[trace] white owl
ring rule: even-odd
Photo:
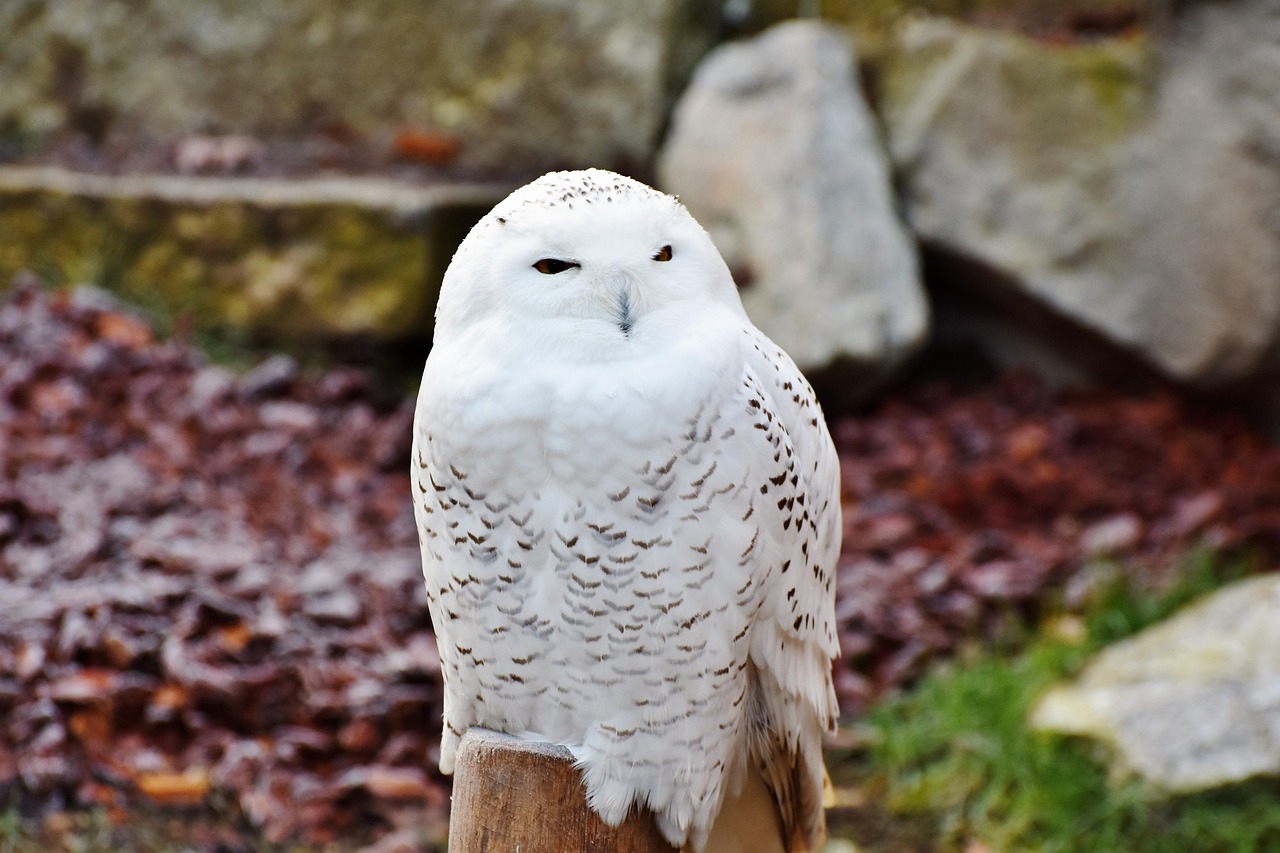
[[[427,590],[443,668],[445,693],[440,769],[450,774],[460,736],[472,725],[567,746],[582,771],[590,806],[613,826],[635,806],[651,809],[665,838],[693,849],[807,850],[819,845],[824,829],[822,736],[838,715],[829,666],[836,653],[833,590],[841,533],[837,456],[811,389],[791,360],[748,321],[728,270],[706,233],[676,199],[609,171],[551,173],[513,193],[477,224],[460,246],[445,276],[416,412],[412,474]],[[762,801],[771,842],[749,823]]]

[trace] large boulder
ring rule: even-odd
[[[675,112],[670,136],[659,157],[659,175],[663,189],[678,194],[695,217],[706,227],[738,279],[744,304],[755,323],[807,369],[841,360],[881,373],[914,350],[928,330],[928,308],[920,282],[914,245],[896,215],[886,158],[873,120],[859,93],[851,45],[841,33],[814,20],[781,23],[753,40],[718,47],[699,68]]]
[[[483,0],[265,0],[251,3],[187,2],[180,0],[5,0],[0,5],[0,81],[0,134],[33,136],[73,128],[97,136],[119,133],[132,138],[163,138],[193,132],[244,133],[268,137],[292,137],[324,128],[345,127],[378,139],[403,126],[424,127],[459,139],[461,165],[529,170],[544,165],[598,165],[645,162],[650,157],[673,96],[713,37],[718,20],[709,6],[686,0],[655,0],[643,3]]]
[[[1275,0],[1241,0],[1191,7],[1157,48],[1140,37],[1064,46],[932,18],[914,21],[902,28],[895,52],[883,67],[883,109],[894,162],[901,174],[909,222],[928,244],[990,267],[998,284],[1093,333],[1175,379],[1210,385],[1242,378],[1263,365],[1280,329],[1280,164],[1280,6]]]
[[[1262,774],[1280,774],[1280,612],[1280,575],[1267,575],[1236,583],[1170,619],[1101,653],[1072,685],[1052,689],[1033,709],[1032,724],[1039,728],[1100,739],[1113,745],[1124,765],[1166,790],[1181,792],[1202,789]]]

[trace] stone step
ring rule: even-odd
[[[81,173],[54,167],[0,166],[0,283],[6,283],[19,271],[32,270],[52,283],[94,284],[171,316],[186,316],[204,328],[231,327],[268,339],[364,338],[384,342],[429,338],[438,286],[454,250],[471,225],[515,186],[493,182],[410,185],[379,178],[323,177],[294,180],[147,174],[111,175]]]

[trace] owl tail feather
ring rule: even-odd
[[[781,817],[777,804],[758,769],[753,767],[748,770],[740,792],[735,796],[727,796],[721,810],[711,828],[707,843],[700,853],[793,853],[794,849],[784,842]],[[686,845],[681,853],[696,853],[691,845]]]

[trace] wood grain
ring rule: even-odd
[[[661,837],[648,812],[632,814],[616,829],[606,826],[586,803],[585,790],[567,749],[556,745],[526,742],[484,729],[471,729],[463,737],[456,758],[449,840],[449,853],[652,853],[671,853],[675,849]]]

